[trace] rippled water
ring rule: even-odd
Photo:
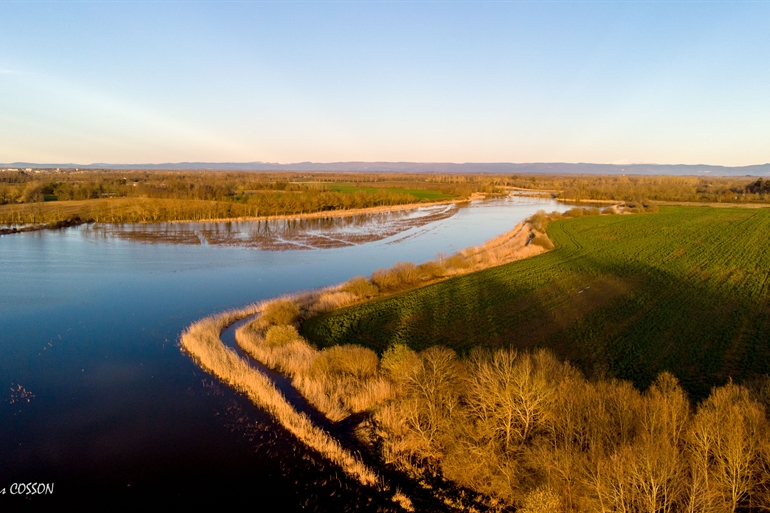
[[[0,438],[0,490],[18,482],[56,483],[52,500],[67,498],[87,501],[100,495],[125,499],[172,498],[268,494],[281,497],[284,512],[305,507],[320,511],[369,510],[383,498],[372,491],[359,489],[335,468],[302,447],[253,405],[197,368],[178,348],[179,333],[190,323],[203,316],[288,292],[333,284],[402,261],[420,262],[479,243],[506,231],[536,210],[564,210],[568,208],[545,198],[508,198],[474,203],[464,207],[445,206],[370,216],[262,223],[172,223],[161,225],[80,226],[61,230],[0,236],[0,391]]]

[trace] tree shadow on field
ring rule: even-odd
[[[336,336],[321,343],[359,343],[381,352],[396,341],[418,350],[440,344],[464,354],[477,345],[487,347],[550,348],[562,359],[570,361],[590,377],[615,377],[629,380],[644,390],[662,370],[672,372],[695,401],[707,397],[712,387],[722,385],[730,379],[739,382],[770,372],[770,307],[766,298],[754,299],[718,277],[695,269],[685,277],[638,260],[609,259],[583,251],[562,259],[558,252],[460,277],[353,308],[319,319],[310,338],[316,343],[332,325]]]

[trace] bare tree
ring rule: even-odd
[[[431,456],[438,456],[441,451],[440,436],[448,432],[451,422],[459,407],[459,389],[462,381],[463,369],[462,365],[457,359],[455,352],[449,349],[437,346],[433,346],[419,354],[419,359],[403,378],[402,385],[406,392],[406,398],[403,404],[404,419],[410,431],[423,440],[432,453]]]
[[[551,413],[551,409],[555,396],[555,383],[549,383],[547,369],[551,362],[545,357],[537,357],[527,353],[519,353],[514,349],[500,349],[492,355],[479,351],[472,354],[468,394],[470,407],[478,422],[488,427],[491,435],[500,441],[504,450],[509,450],[512,445],[521,443],[527,440],[539,429],[545,427],[545,422]]]
[[[724,386],[713,390],[711,395],[699,408],[688,436],[693,474],[705,482],[703,486],[711,500],[710,508],[733,512],[740,507],[748,504],[752,494],[757,488],[762,478],[762,447],[768,431],[767,420],[760,405],[749,398],[748,390],[731,382]]]

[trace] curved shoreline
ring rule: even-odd
[[[241,309],[228,311],[206,317],[190,325],[181,335],[180,342],[183,349],[200,367],[215,375],[235,389],[245,393],[253,403],[265,409],[301,442],[340,466],[347,473],[363,484],[387,489],[380,476],[364,464],[361,459],[348,451],[333,437],[313,423],[306,414],[297,412],[266,374],[253,367],[234,350],[226,346],[221,339],[221,333],[235,323],[261,312],[267,304],[276,299],[290,299],[308,305],[325,293],[336,291],[341,285],[334,285],[320,290],[301,292],[252,304]],[[534,228],[525,220],[517,224],[514,228],[478,246],[467,248],[459,253],[470,264],[462,269],[448,270],[446,275],[416,285],[423,286],[456,276],[507,263],[544,252],[545,248],[531,244]],[[236,342],[245,353],[267,367],[272,368],[243,347],[236,334]],[[403,502],[405,509],[410,510],[411,502],[402,494],[396,501]],[[298,394],[307,400],[306,396],[294,387]],[[316,407],[320,414],[327,418],[327,414]]]
[[[215,375],[230,386],[246,394],[252,402],[268,411],[286,429],[307,446],[317,451],[326,458],[342,467],[344,471],[355,478],[364,485],[375,486],[382,484],[379,476],[365,465],[360,459],[342,447],[340,443],[323,430],[314,425],[306,415],[298,412],[294,409],[266,375],[251,366],[238,356],[236,352],[223,344],[220,337],[222,331],[237,321],[260,312],[264,303],[257,303],[238,310],[232,310],[206,317],[190,325],[181,335],[180,342],[183,348],[200,367]]]
[[[372,350],[356,345],[336,345],[331,348],[317,349],[297,333],[295,326],[322,313],[427,286],[457,276],[465,275],[541,254],[555,248],[544,228],[553,220],[586,215],[604,215],[622,213],[617,205],[602,212],[594,208],[582,214],[582,209],[572,209],[564,213],[540,211],[520,222],[512,229],[480,245],[464,249],[448,257],[442,256],[423,264],[399,263],[390,268],[375,271],[371,278],[357,277],[343,283],[315,290],[298,292],[266,300],[239,310],[225,312],[202,319],[186,329],[181,338],[182,346],[198,364],[238,390],[245,392],[254,403],[264,408],[303,443],[338,465],[348,474],[363,484],[372,485],[378,483],[381,491],[389,490],[383,478],[370,469],[362,460],[343,447],[341,441],[317,426],[307,414],[297,412],[268,376],[247,363],[251,359],[268,369],[285,376],[289,387],[306,401],[314,416],[334,422],[339,422],[364,412],[378,411],[393,399],[394,385],[383,372],[380,359]],[[374,361],[372,370],[350,370],[353,381],[335,373],[333,361],[368,362],[372,357]],[[240,324],[234,335],[237,349],[227,348],[221,338],[222,330],[253,314],[255,319]],[[397,489],[392,499],[408,511],[413,511],[412,500]],[[373,426],[363,427],[362,434],[366,439],[375,436]],[[445,490],[435,489],[438,495]],[[463,509],[462,500],[457,505]]]
[[[200,366],[249,396],[252,402],[265,409],[302,443],[318,452],[361,483],[393,494],[391,500],[407,511],[414,511],[412,499],[396,488],[394,493],[384,481],[391,463],[404,472],[424,491],[452,508],[466,509],[471,506],[462,495],[452,498],[448,495],[459,483],[447,481],[448,488],[431,486],[424,479],[423,470],[399,459],[398,433],[393,446],[386,446],[393,427],[388,417],[393,411],[393,402],[402,393],[376,353],[353,342],[320,349],[307,342],[296,330],[297,325],[322,313],[378,299],[541,254],[555,248],[545,228],[552,221],[565,218],[623,213],[615,206],[601,212],[597,209],[571,209],[564,213],[539,211],[519,223],[512,229],[480,245],[464,249],[448,257],[440,255],[434,260],[418,265],[401,262],[390,268],[375,271],[370,278],[358,277],[337,285],[280,296],[237,310],[225,312],[202,319],[186,329],[181,338],[182,346]],[[318,426],[356,418],[364,412],[372,413],[375,424],[366,422],[358,426],[357,436],[366,445],[386,443],[378,459],[370,461],[371,467],[343,446],[344,442]],[[305,401],[316,423],[305,413],[299,413],[281,393],[267,374],[246,363],[252,359],[271,372],[278,372],[287,379],[285,385]],[[234,335],[237,348],[227,348],[220,335],[228,326],[251,315],[255,318],[241,323]],[[480,493],[473,499],[492,506],[498,500],[471,486],[471,493]],[[384,422],[385,434],[378,432],[378,422]],[[379,475],[370,468],[380,468]]]

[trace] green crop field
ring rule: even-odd
[[[475,346],[549,347],[591,376],[607,375],[630,380],[643,389],[663,370],[672,370],[695,400],[707,396],[711,387],[731,379],[742,381],[770,371],[770,209],[720,209],[705,207],[660,207],[660,213],[579,218],[552,222],[547,230],[557,249],[540,256],[449,280],[434,285],[312,318],[302,327],[303,334],[319,346],[348,343],[362,344],[381,352],[392,343],[403,342],[418,350],[439,343],[463,353]]]
[[[328,189],[333,192],[341,192],[351,194],[361,191],[369,193],[374,193],[378,191],[385,191],[391,193],[409,194],[421,200],[426,200],[431,201],[454,198],[454,196],[440,192],[435,190],[417,189],[387,188],[361,187],[357,187],[352,184],[340,183],[342,184],[327,184]]]

